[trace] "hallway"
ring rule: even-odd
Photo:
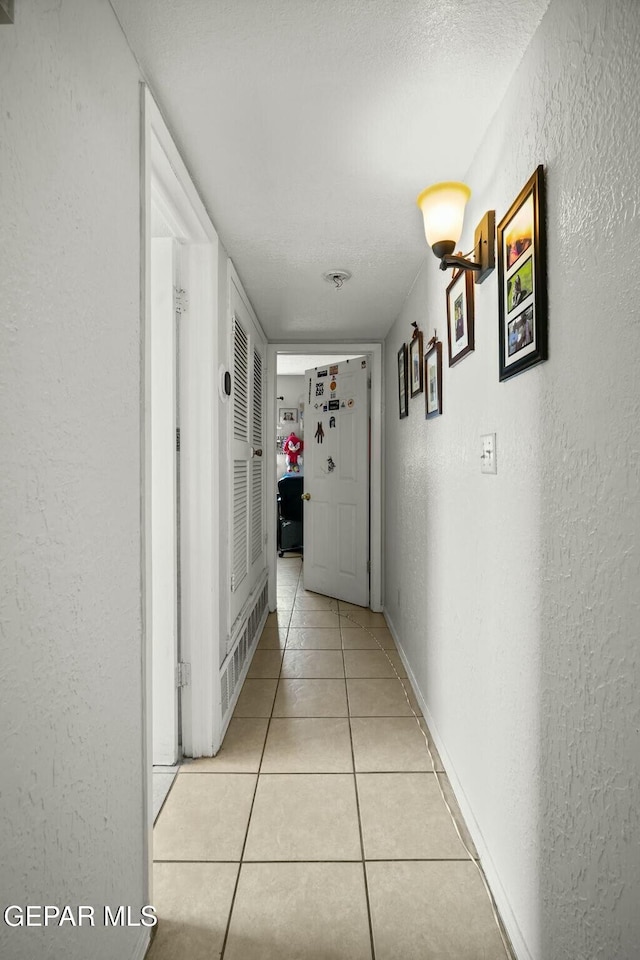
[[[225,960],[369,960],[452,958],[456,960],[503,960],[506,954],[478,873],[469,860],[443,801],[417,719],[396,675],[406,676],[383,616],[304,591],[300,560],[285,558],[278,562],[278,612],[269,616],[222,749],[216,758],[184,762],[154,829],[154,898],[160,921],[150,960],[198,960],[222,954]],[[432,746],[436,771],[467,844],[471,846],[438,756]]]

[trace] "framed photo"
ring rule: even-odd
[[[423,344],[423,336],[422,332],[418,332],[411,341],[409,347],[409,368],[410,390],[412,398],[416,396],[423,391],[423,370],[422,366]]]
[[[399,402],[399,417],[402,419],[408,416],[408,351],[407,344],[403,343],[398,353],[398,380]]]
[[[425,400],[425,415],[426,419],[442,414],[442,341],[436,341],[426,354],[424,358]]]
[[[298,422],[298,407],[292,408],[279,408],[279,421],[285,424],[292,424]]]
[[[449,366],[453,366],[467,355],[474,350],[474,279],[471,271],[457,271],[446,291],[447,301],[447,330]]]
[[[539,166],[499,224],[497,230],[499,286],[499,380],[503,381],[547,359],[547,308],[544,169]]]

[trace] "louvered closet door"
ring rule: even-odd
[[[261,572],[263,566],[264,540],[264,485],[263,426],[263,356],[258,347],[254,345],[253,358],[251,408],[251,442],[253,453],[250,463],[250,559],[252,578]]]
[[[231,536],[231,626],[241,612],[265,567],[265,534],[264,503],[265,489],[264,466],[264,344],[260,338],[250,317],[239,300],[235,305],[232,328],[233,368],[232,395],[232,466],[231,490],[232,498],[230,513],[232,527]]]

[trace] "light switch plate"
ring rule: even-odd
[[[481,436],[481,473],[496,474],[497,472],[496,443],[496,433]]]

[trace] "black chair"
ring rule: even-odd
[[[277,497],[278,517],[277,540],[278,553],[281,558],[289,551],[302,552],[303,548],[303,503],[302,498],[304,479],[295,473],[284,477],[278,481],[278,492]]]

